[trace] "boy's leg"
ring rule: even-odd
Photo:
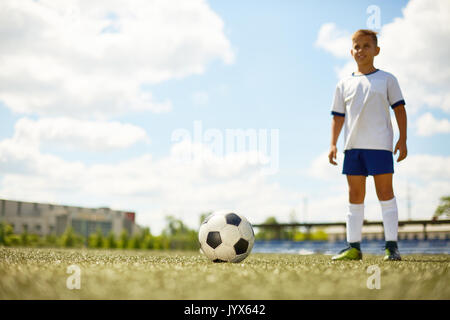
[[[345,150],[345,154],[342,173],[346,175],[349,189],[349,207],[346,219],[346,229],[347,241],[350,247],[343,250],[337,255],[333,256],[331,260],[358,260],[362,259],[362,255],[360,247],[362,228],[364,217],[364,207],[365,189],[367,173],[367,168],[365,167],[360,149]]]
[[[364,217],[364,203],[366,183],[366,176],[362,175],[347,175],[347,178],[349,190],[349,208],[346,220],[347,230],[347,241],[350,245],[355,243],[359,244],[361,242],[362,234],[362,229]]]
[[[336,255],[332,257],[332,260],[358,260],[362,259],[362,255],[360,247],[362,228],[364,217],[364,208],[365,186],[366,176],[354,175],[347,175],[347,179],[349,188],[349,208],[346,219],[346,223],[347,241],[350,247],[343,250]]]
[[[346,175],[348,183],[349,195],[349,203],[354,204],[362,204],[364,203],[366,187],[366,176],[362,175]]]
[[[392,182],[392,178],[393,174],[389,173],[385,174],[374,175],[374,179],[376,191],[382,210],[382,214],[385,236],[385,241],[397,241],[398,229],[398,211],[396,199],[393,192]]]
[[[380,202],[381,201],[386,201],[390,200],[394,198],[393,185],[392,187],[393,174],[391,173],[385,173],[387,174],[383,174],[373,175],[374,179],[377,196]]]
[[[391,173],[374,175],[374,179],[377,195],[381,205],[383,222],[386,244],[386,253],[385,260],[401,260],[397,245],[398,229],[398,211],[396,199],[393,192],[392,181],[393,174]]]

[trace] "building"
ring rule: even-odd
[[[90,208],[42,203],[17,201],[0,199],[0,221],[9,224],[13,227],[15,233],[23,233],[24,231],[42,236],[53,234],[58,235],[62,234],[69,226],[73,228],[76,233],[86,237],[100,229],[104,235],[108,234],[111,230],[117,237],[125,229],[130,236],[140,231],[139,227],[135,222],[135,213],[126,211],[112,210],[108,208]]]

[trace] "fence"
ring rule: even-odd
[[[344,228],[344,232],[345,234],[346,222],[326,222],[322,223],[287,223],[265,224],[253,224],[253,228],[267,228],[275,230],[278,239],[281,239],[282,229],[291,229],[301,227],[306,228],[306,240],[310,239],[311,229],[314,228],[319,228],[334,227],[339,226]],[[415,220],[399,221],[398,223],[399,227],[411,225],[422,225],[423,227],[422,231],[424,240],[428,240],[427,226],[432,225],[447,225],[449,226],[446,232],[450,233],[450,220]],[[363,226],[379,226],[383,227],[383,221],[364,221]]]

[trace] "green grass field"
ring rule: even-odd
[[[216,263],[210,262],[198,252],[135,251],[72,249],[0,248],[0,299],[220,299],[397,299],[450,299],[450,255],[405,255],[402,262],[382,262],[382,256],[366,255],[362,261],[332,262],[327,255],[252,254],[240,264]],[[81,271],[81,289],[67,290],[66,283],[68,276],[67,267],[73,264],[79,266]],[[371,274],[367,273],[367,267],[377,264],[381,271],[381,289],[368,289],[366,283]]]

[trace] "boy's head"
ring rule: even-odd
[[[377,43],[377,33],[371,30],[364,29],[360,29],[352,35],[352,45],[351,54],[354,58],[358,65],[373,65],[373,61],[375,56],[379,54],[380,49]]]

